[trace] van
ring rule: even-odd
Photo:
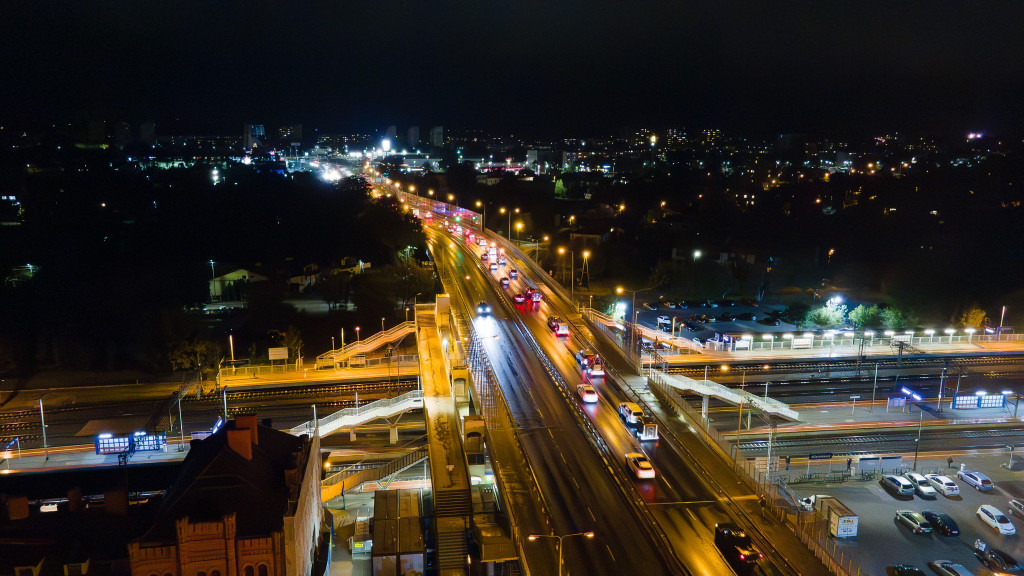
[[[880,482],[884,488],[894,495],[911,496],[915,495],[915,487],[910,481],[902,477],[894,475],[885,475]]]
[[[639,424],[643,418],[643,412],[639,406],[633,402],[623,402],[619,404],[619,415],[626,424],[633,425]]]

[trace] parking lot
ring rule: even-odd
[[[988,547],[1001,549],[1020,561],[1024,558],[1024,546],[1019,533],[1024,529],[1024,519],[1018,514],[1008,515],[1018,532],[1007,536],[999,534],[977,517],[976,512],[981,504],[993,505],[1005,514],[1009,511],[1008,500],[1024,497],[1024,462],[1014,462],[1014,470],[1007,470],[1006,452],[971,455],[956,459],[953,468],[948,468],[945,461],[928,460],[920,462],[919,471],[926,473],[935,472],[949,476],[960,488],[960,496],[946,497],[940,494],[934,499],[924,499],[917,495],[894,497],[875,480],[865,481],[851,480],[841,485],[817,486],[808,483],[792,486],[802,496],[821,494],[836,497],[860,517],[858,534],[855,538],[838,539],[837,549],[852,559],[861,569],[861,574],[884,575],[886,566],[900,563],[912,564],[930,573],[927,563],[936,560],[950,560],[960,563],[977,574],[983,573],[984,567],[973,555],[975,539],[982,539]],[[937,511],[950,515],[958,525],[961,533],[958,537],[946,537],[936,533],[919,535],[894,521],[896,510]],[[988,492],[979,492],[955,476],[962,461],[968,469],[982,472],[993,480],[995,488]]]

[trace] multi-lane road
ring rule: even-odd
[[[727,574],[731,570],[713,546],[713,528],[716,523],[736,520],[758,508],[755,494],[723,494],[720,487],[706,480],[709,473],[721,473],[709,452],[701,451],[703,462],[678,443],[665,440],[640,443],[618,417],[617,403],[634,400],[613,374],[593,381],[601,397],[597,404],[581,404],[574,388],[584,379],[573,355],[580,348],[593,348],[594,338],[559,294],[530,277],[533,273],[521,262],[509,257],[509,264],[492,273],[480,264],[479,248],[432,229],[432,253],[439,266],[453,266],[460,285],[451,290],[465,290],[467,303],[488,302],[494,315],[475,318],[474,325],[491,358],[505,394],[523,430],[519,433],[555,519],[557,533],[595,530],[609,551],[607,559],[593,553],[589,543],[566,544],[567,563],[594,573],[618,573],[637,562],[650,562],[651,533],[660,536],[658,553],[669,552],[695,574]],[[644,451],[654,463],[657,474],[653,480],[635,480],[624,463],[625,452]],[[515,307],[509,296],[538,285],[545,297],[539,304]],[[546,325],[551,314],[573,322],[575,334],[558,338]],[[507,292],[496,282],[511,266],[520,269],[520,279],[511,280]],[[784,559],[776,558],[764,563],[767,574],[784,573]],[[611,367],[627,368],[621,359],[608,358]],[[671,551],[660,549],[663,542]],[[639,528],[635,523],[650,523]]]

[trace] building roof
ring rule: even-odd
[[[193,441],[178,478],[164,499],[156,521],[141,541],[174,541],[176,520],[187,516],[191,522],[214,522],[234,513],[237,536],[265,536],[282,529],[284,517],[293,512],[288,499],[296,497],[309,452],[310,442],[306,436],[297,437],[268,427],[256,425],[257,442],[251,445],[251,460],[229,447],[228,436],[236,427],[237,419],[206,439]]]

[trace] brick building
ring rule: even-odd
[[[153,526],[140,538],[128,544],[132,576],[307,576],[321,573],[322,565],[317,559],[328,543],[320,538],[323,519],[320,488],[319,437],[295,436],[257,424],[255,415],[237,416],[230,424],[205,440],[194,440],[178,480],[165,497]]]

